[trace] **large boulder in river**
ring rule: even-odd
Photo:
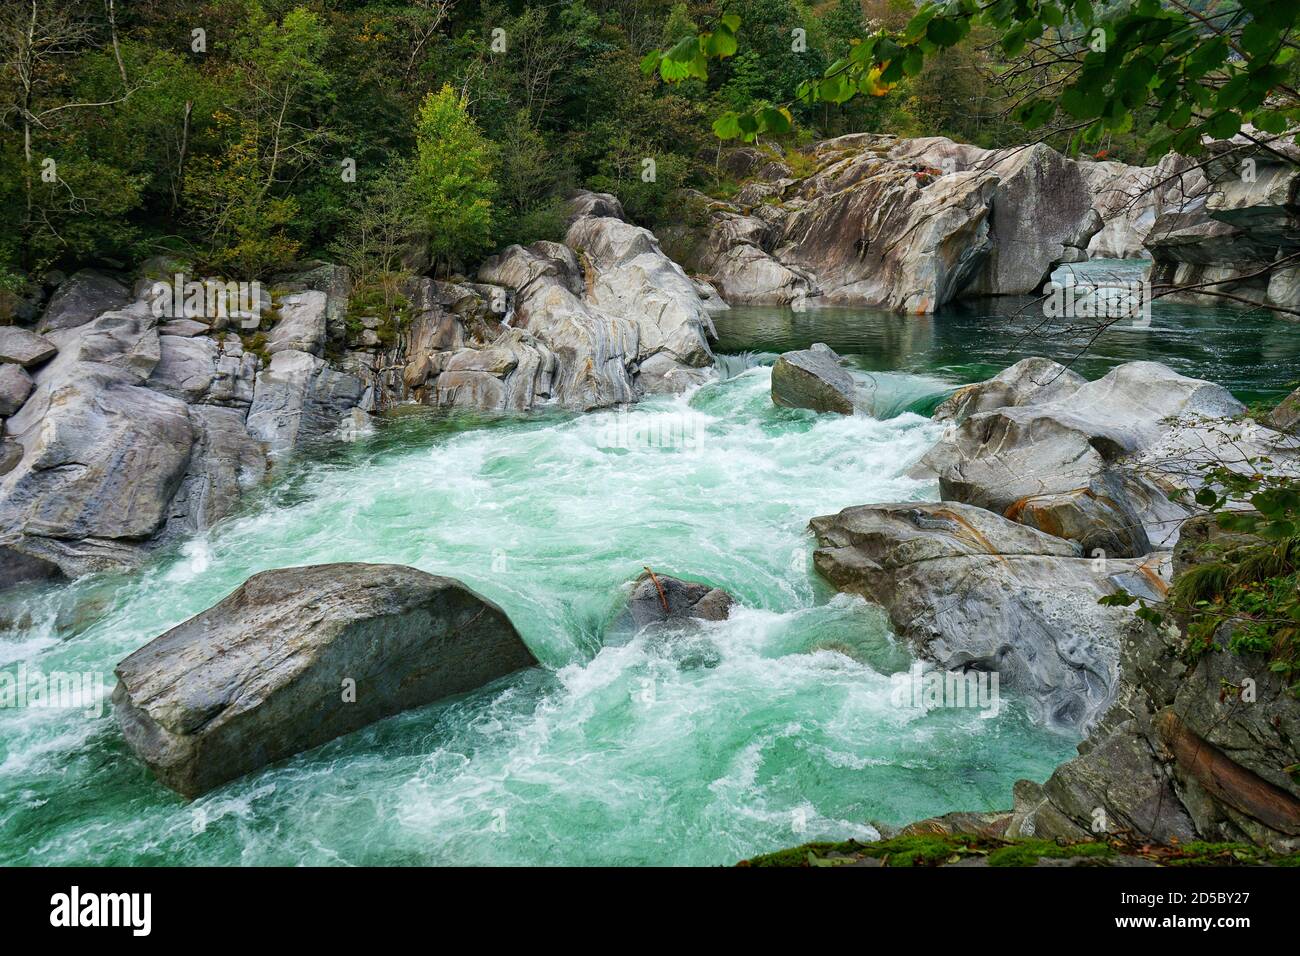
[[[286,350],[273,355],[270,365],[257,376],[246,424],[250,434],[264,442],[272,455],[285,455],[307,441],[328,437],[338,432],[346,416],[361,403],[366,390],[363,382],[356,376],[340,371],[316,356],[304,351]]]
[[[503,611],[454,580],[395,565],[333,564],[274,570],[255,575],[219,604],[171,629],[122,661],[115,670],[114,710],[127,742],[163,784],[190,798],[275,761],[313,747],[398,712],[471,690],[537,662]]]
[[[1097,600],[1120,589],[1157,601],[1166,591],[1168,555],[1126,560],[1084,558],[1075,544],[1017,524],[985,510],[954,503],[905,503],[857,506],[810,522],[819,546],[814,555],[815,568],[840,590],[861,595],[884,606],[895,629],[912,642],[920,654],[945,668],[999,672],[1001,685],[1026,696],[1035,718],[1051,726],[1086,732],[1110,706],[1115,694],[1121,638],[1140,624],[1127,609],[1100,606]]]
[[[715,335],[712,320],[695,284],[679,265],[662,252],[657,239],[650,231],[610,216],[586,216],[572,223],[564,242],[579,255],[586,275],[586,299],[601,312],[637,322],[639,330],[638,360],[643,361],[660,353],[686,367],[699,368],[713,364],[707,338]]]
[[[15,551],[51,562],[69,576],[137,563],[142,545],[161,528],[168,515],[169,503],[185,475],[195,435],[184,403],[138,385],[124,372],[79,362],[78,375],[56,384],[43,383],[8,425],[24,450],[19,464],[0,479],[0,531],[19,535],[5,545]]]
[[[1143,241],[1154,260],[1149,280],[1168,301],[1233,306],[1257,304],[1289,310],[1290,318],[1300,314],[1300,274],[1291,258],[1300,248],[1300,210],[1295,199],[1300,188],[1300,148],[1281,137],[1266,143],[1248,139],[1244,133],[1229,141],[1208,142],[1200,170],[1183,170]]]
[[[1186,157],[1171,153],[1162,158],[1156,166],[1136,167],[1113,161],[1079,161],[1079,167],[1104,225],[1090,240],[1087,251],[1090,257],[1126,259],[1151,256],[1145,246],[1145,241],[1156,220],[1168,206],[1204,189],[1204,177]]]
[[[588,215],[574,221],[564,243],[544,242],[512,247],[486,260],[478,272],[481,280],[513,291],[512,328],[528,334],[511,340],[512,361],[528,371],[525,379],[538,387],[533,403],[554,399],[564,406],[582,410],[632,402],[648,391],[679,392],[710,379],[713,357],[707,341],[714,333],[709,304],[698,285],[662,251],[652,233],[611,216]],[[490,393],[504,397],[512,393],[508,386]],[[487,346],[493,348],[506,338],[504,334]]]
[[[893,160],[917,162],[946,171],[944,179],[963,173],[995,176],[996,187],[991,193],[988,232],[991,248],[979,271],[965,291],[971,294],[1015,295],[1036,293],[1047,278],[1054,263],[1083,258],[1082,251],[1102,224],[1093,211],[1092,195],[1077,163],[1042,143],[990,151],[951,142],[941,137],[899,140],[889,153]]]
[[[771,396],[775,404],[791,408],[806,408],[821,412],[853,414],[855,406],[855,383],[849,372],[844,368],[838,355],[823,343],[816,343],[808,349],[788,352],[781,355],[773,366],[771,378]]]
[[[1187,657],[1185,633],[1170,625],[1140,628],[1122,649],[1120,690],[1113,708],[1079,749],[1079,756],[1058,767],[1044,785],[1022,780],[1015,786],[1015,809],[1005,832],[1014,837],[1096,839],[1099,831],[1119,833],[1131,840],[1186,843],[1194,839],[1253,843],[1283,854],[1300,851],[1300,783],[1289,770],[1296,760],[1294,742],[1300,734],[1300,703],[1267,654],[1231,648],[1233,623],[1225,622],[1196,657]],[[1196,565],[1220,560],[1226,552],[1260,542],[1237,532],[1223,531],[1209,515],[1189,520],[1175,553],[1176,581]]]
[[[1053,401],[1007,406],[971,415],[923,458],[919,467],[937,471],[943,500],[973,504],[1045,531],[1078,541],[1090,554],[1098,548],[1110,556],[1134,556],[1172,547],[1180,524],[1192,511],[1185,502],[1172,500],[1169,494],[1196,490],[1205,480],[1206,465],[1251,469],[1250,457],[1267,454],[1280,464],[1297,461],[1300,442],[1238,418],[1246,409],[1225,388],[1209,382],[1185,377],[1156,362],[1134,362],[1119,366],[1100,379],[1081,385]]]
[[[1087,382],[1086,378],[1047,358],[1031,357],[1022,360],[1002,371],[991,379],[962,387],[937,407],[933,415],[934,420],[959,424],[971,415],[1003,408],[1051,402],[1066,398]]]
[[[155,320],[140,303],[49,334],[59,353],[33,372],[35,388],[20,409],[6,423],[6,429],[23,453],[0,479],[0,536],[7,554],[24,556],[24,569],[33,560],[45,562],[69,577],[94,571],[135,566],[168,517],[170,501],[185,476],[196,435],[185,402],[143,386],[159,361],[160,343]]]
[[[789,165],[773,161],[743,164],[752,178],[730,203],[690,195],[690,216],[705,223],[687,265],[706,274],[729,301],[756,303],[873,305],[908,313],[928,313],[965,294],[1026,294],[1038,290],[1055,263],[1086,258],[1086,244],[1102,224],[1092,204],[1092,195],[1076,163],[1042,144],[991,151],[937,137],[906,139],[880,134],[852,134],[820,142],[803,153],[799,167],[812,167],[809,174],[795,177]]]

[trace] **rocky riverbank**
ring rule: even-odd
[[[249,317],[214,305],[211,295],[174,293],[181,309],[158,309],[157,282],[169,289],[182,264],[152,259],[130,277],[82,270],[59,285],[33,327],[0,327],[0,408],[5,432],[0,449],[0,586],[136,567],[159,546],[206,528],[235,510],[277,462],[319,440],[352,438],[370,428],[370,416],[402,403],[520,412],[547,405],[583,410],[637,401],[645,393],[682,391],[713,376],[710,311],[726,307],[707,283],[692,279],[661,251],[651,232],[627,223],[615,197],[584,192],[574,198],[567,242],[514,246],[483,263],[479,282],[414,278],[406,290],[411,310],[399,327],[357,312],[346,268],[315,262],[269,280]]]
[[[1245,408],[1217,385],[1180,376],[1155,363],[1130,363],[1091,383],[1044,359],[1026,359],[991,380],[959,390],[934,416],[951,424],[949,434],[920,463],[938,477],[942,502],[872,504],[813,519],[816,569],[838,588],[880,603],[920,655],[942,669],[998,672],[1003,685],[1023,693],[1038,720],[1088,734],[1076,758],[1061,766],[1044,785],[1021,780],[1006,813],[957,814],[916,825],[920,832],[977,832],[988,838],[1084,841],[1103,835],[1141,842],[1237,841],[1285,855],[1300,851],[1300,780],[1296,772],[1300,701],[1264,654],[1231,650],[1227,633],[1205,652],[1189,659],[1185,634],[1168,622],[1156,627],[1125,608],[1101,606],[1098,599],[1119,590],[1157,603],[1222,532],[1192,502],[1210,464],[1248,475],[1266,458],[1280,475],[1299,472],[1300,441],[1245,417]]]

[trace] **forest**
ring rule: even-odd
[[[560,237],[562,197],[577,186],[617,193],[633,219],[652,227],[671,212],[674,190],[689,185],[724,196],[736,187],[716,165],[720,144],[710,125],[718,115],[789,101],[801,81],[831,64],[872,28],[902,26],[915,11],[908,0],[665,2],[658,0],[561,0],[545,4],[352,0],[26,0],[5,5],[0,31],[3,46],[0,205],[7,228],[0,238],[0,282],[11,294],[48,272],[88,265],[125,266],[154,255],[177,255],[201,270],[259,278],[311,255],[352,265],[362,285],[404,270],[462,265],[509,243]],[[988,147],[1023,142],[1032,135],[1012,118],[1000,77],[1015,60],[977,32],[973,40],[943,51],[881,96],[795,105],[789,132],[764,139],[770,145],[797,145],[852,130],[943,136]],[[703,78],[668,84],[639,66],[648,51],[671,46],[725,15],[740,17],[736,51]],[[1149,124],[1138,123],[1097,147],[1100,154],[1139,162]]]

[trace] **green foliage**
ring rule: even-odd
[[[374,277],[356,285],[350,298],[345,320],[349,341],[355,345],[367,327],[366,319],[374,319],[371,323],[380,345],[387,348],[396,344],[400,332],[408,326],[411,316],[410,303],[401,288],[406,276],[399,274],[387,274],[382,276]]]
[[[440,266],[457,260],[468,268],[495,245],[562,235],[564,197],[577,186],[616,191],[633,219],[657,227],[680,215],[675,191],[684,186],[730,195],[740,188],[720,171],[718,137],[790,147],[857,130],[947,136],[991,147],[1026,141],[1026,127],[1078,122],[1100,127],[1080,149],[1133,161],[1171,130],[1225,134],[1240,120],[1269,130],[1294,119],[1292,46],[1268,43],[1295,18],[1246,6],[1212,19],[1242,52],[1223,57],[1210,27],[1189,38],[1172,10],[1142,1],[1092,10],[1091,4],[945,2],[915,10],[910,0],[873,0],[868,21],[858,0],[682,0],[616,5],[570,0],[547,4],[422,4],[378,0],[178,0],[173,4],[118,4],[116,45],[99,0],[37,0],[0,8],[0,215],[14,227],[0,235],[0,269],[21,277],[103,261],[124,263],[161,251],[180,252],[203,267],[265,276],[304,254],[371,258],[381,222],[391,224],[398,247],[423,231]],[[424,207],[405,227],[375,183],[397,168],[408,168],[410,196],[423,189]],[[1062,60],[1021,72],[1020,65],[1039,45],[1063,41]],[[1089,22],[1116,41],[1103,56],[1078,43]],[[207,29],[207,49],[196,53],[178,23],[192,21]],[[45,159],[57,161],[57,180],[40,179]],[[364,201],[385,205],[364,223]],[[39,43],[26,40],[34,8]],[[1007,113],[1021,99],[1024,126]],[[496,28],[504,29],[505,51],[493,47]],[[429,91],[442,105],[425,115]],[[1070,110],[1102,110],[1084,121]]]
[[[328,251],[336,260],[351,269],[355,283],[362,286],[406,273],[406,259],[413,254],[417,238],[417,223],[420,212],[409,164],[395,163],[358,184],[343,218],[343,224]]]
[[[1300,16],[1300,7],[1268,0],[1250,0],[1202,15],[1152,0],[1113,5],[1083,0],[1002,0],[983,4],[975,0],[928,0],[902,29],[882,28],[859,39],[820,72],[808,68],[784,108],[821,103],[842,104],[862,95],[883,97],[908,78],[919,76],[936,57],[966,41],[976,28],[993,34],[1005,59],[1027,58],[1034,66],[1025,73],[1036,86],[1023,85],[1013,117],[1030,130],[1043,127],[1063,112],[1075,130],[1070,141],[1072,150],[1099,143],[1106,135],[1132,131],[1135,114],[1148,105],[1165,133],[1149,143],[1150,154],[1200,152],[1203,138],[1228,139],[1249,123],[1265,133],[1280,133],[1300,120],[1300,105],[1291,82],[1296,74],[1296,46],[1285,41]],[[683,38],[666,51],[652,51],[642,62],[647,72],[657,69],[666,82],[709,78],[708,61],[735,55],[740,24],[728,14],[711,31]],[[784,133],[789,117],[781,105],[761,104],[745,111],[725,111],[713,127],[719,138],[753,140],[761,135]]]
[[[498,191],[494,177],[495,150],[468,114],[466,99],[447,83],[438,93],[429,93],[421,104],[416,123],[417,153],[411,178],[411,186],[421,222],[428,234],[428,250],[435,262],[453,257],[473,258],[490,247],[492,236],[493,201]]]
[[[241,133],[220,155],[198,157],[186,168],[185,186],[188,213],[207,239],[206,249],[199,254],[198,264],[222,274],[262,276],[293,260],[301,245],[288,232],[300,209],[295,197],[272,195],[264,178],[264,153],[257,126],[219,114],[217,124],[236,126]]]

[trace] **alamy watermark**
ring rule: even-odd
[[[653,448],[699,451],[703,446],[708,420],[707,416],[689,412],[654,413],[643,410],[631,411],[625,406],[604,416],[598,428],[596,440],[597,447],[624,449]]]
[[[87,718],[98,718],[104,714],[105,688],[105,674],[98,671],[74,672],[29,670],[24,663],[18,667],[16,673],[0,669],[0,709],[21,708],[39,708],[81,710]]]
[[[247,329],[257,328],[260,323],[263,303],[260,281],[227,281],[211,278],[201,280],[189,279],[182,273],[176,273],[172,279],[156,281],[150,288],[148,295],[152,314],[159,318],[180,318],[184,317],[234,320]]]
[[[980,717],[985,719],[996,717],[1000,711],[999,674],[995,671],[983,671],[925,670],[924,663],[914,662],[909,671],[891,675],[891,704],[896,707],[928,710],[944,708],[969,708],[981,710]]]
[[[1131,319],[1131,327],[1144,328],[1151,324],[1151,284],[1145,280],[1105,280],[1094,283],[1080,281],[1070,272],[1060,282],[1054,279],[1045,284],[1042,303],[1044,316],[1048,318],[1084,319],[1101,319],[1114,322]]]

